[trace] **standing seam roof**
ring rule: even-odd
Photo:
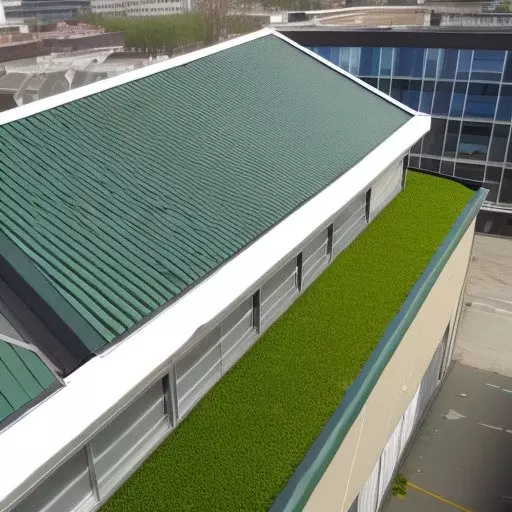
[[[36,354],[24,348],[12,345],[0,339],[0,427],[4,420],[38,397],[46,390],[56,383],[55,377],[47,367]]]
[[[356,164],[356,163],[410,119],[411,115],[272,34],[174,68],[133,81],[5,125],[0,126],[0,170],[1,190],[0,229],[59,293],[94,329],[105,343],[111,341],[212,271]]]

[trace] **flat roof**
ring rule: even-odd
[[[212,511],[267,510],[282,490],[335,410],[425,269],[474,193],[457,183],[432,176],[409,172],[405,189],[324,272],[206,396],[153,455],[101,510],[108,512],[137,512],[150,504],[153,511],[183,510]]]
[[[302,26],[291,24],[283,24],[275,28],[300,44],[306,46],[341,46],[400,47],[438,48],[497,50],[507,50],[512,47],[512,28],[496,27],[433,27],[365,28],[328,25],[320,26]]]
[[[354,166],[411,119],[413,111],[268,30],[211,51],[172,60],[49,99],[6,112],[0,116],[0,142],[3,152],[0,167],[2,208],[0,212],[0,257],[7,261],[7,282],[21,276],[27,286],[17,288],[27,302],[47,306],[47,320],[57,323],[67,348],[75,354],[75,367],[107,343],[126,335],[212,272]]]

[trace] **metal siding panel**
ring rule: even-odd
[[[359,212],[362,207],[364,212],[366,198],[364,193],[351,200],[351,202],[343,208],[333,221],[333,228],[335,232],[341,227],[351,220],[353,216],[359,216],[358,212]]]
[[[288,262],[284,265],[278,270],[269,278],[264,283],[261,288],[261,299],[262,305],[277,291],[289,280],[290,276],[295,276],[296,268],[296,258]]]
[[[186,395],[180,397],[178,394],[178,415],[180,419],[205,395],[222,376],[222,367],[220,359],[216,365],[215,365],[196,382],[194,386]]]
[[[155,405],[163,402],[163,388],[160,379],[155,384],[132,403],[96,435],[91,442],[95,459],[100,459],[103,454],[110,448],[115,440],[123,437],[126,432],[142,417],[146,414],[148,410],[153,409]]]
[[[293,285],[286,288],[286,292],[279,295],[279,298],[271,304],[267,303],[267,307],[265,309],[265,313],[262,313],[262,321],[261,319],[262,331],[267,328],[288,308],[298,295],[298,290],[295,285],[295,281],[293,281]],[[289,281],[291,285],[290,279]]]
[[[239,342],[251,334],[256,334],[253,324],[252,309],[248,312],[247,312],[245,317],[224,336],[221,341],[222,355],[223,360],[228,353],[235,349]]]
[[[401,189],[403,170],[403,162],[401,158],[386,169],[384,172],[372,186],[371,205],[370,209],[372,218],[376,215],[398,194]]]
[[[236,306],[234,310],[227,315],[222,322],[222,335],[224,336],[231,331],[234,327],[238,325],[241,320],[249,313],[252,315],[253,301],[252,295],[240,304]],[[250,321],[252,322],[252,316]]]
[[[377,507],[378,491],[379,481],[380,459],[378,459],[367,481],[359,494],[358,505],[358,512],[375,512]]]
[[[178,380],[180,379],[203,358],[205,354],[218,344],[221,336],[221,326],[217,325],[205,336],[200,340],[184,355],[176,362],[176,373]]]
[[[33,491],[26,499],[13,509],[13,512],[43,512],[72,511],[87,500],[94,500],[92,489],[89,478],[87,462],[85,451],[81,450],[59,468],[48,478]]]
[[[379,486],[378,491],[377,509],[379,508],[385,493],[387,490],[392,478],[400,457],[400,448],[401,432],[403,417],[397,425],[383,451],[380,461]]]
[[[112,484],[112,481],[118,482],[131,468],[131,460],[136,457],[139,451],[144,450],[144,445],[146,438],[154,433],[155,429],[160,432],[166,431],[168,426],[164,416],[163,400],[159,403],[154,405],[141,417],[135,422],[118,437],[111,439],[111,444],[108,450],[104,451],[99,457],[94,456],[96,473],[100,488],[100,493],[104,493],[105,487]]]
[[[254,343],[257,339],[258,336],[255,329],[250,330],[243,337],[239,338],[236,345],[233,346],[230,350],[223,354],[222,363],[222,369],[223,373],[229,370],[245,353]]]
[[[177,384],[178,400],[184,398],[187,394],[192,392],[199,384],[202,379],[208,374],[218,365],[220,369],[221,353],[220,344],[217,344],[198,361],[195,366],[191,368],[188,372],[181,377],[177,379]]]

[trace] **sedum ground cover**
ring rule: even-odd
[[[103,512],[179,511],[232,512],[267,510],[286,483],[355,379],[379,340],[473,193],[459,184],[435,177],[409,172],[405,189],[325,271],[263,336],[232,370],[214,387],[183,422],[103,508]]]

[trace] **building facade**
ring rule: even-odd
[[[284,33],[327,59],[412,108],[432,115],[432,126],[429,134],[411,149],[410,166],[481,184],[490,190],[486,202],[499,206],[512,204],[512,146],[510,139],[512,112],[512,51],[508,51],[512,42],[512,31],[493,34],[468,30],[418,29],[384,32],[376,30],[336,31],[324,29],[296,32],[291,29]]]
[[[178,14],[192,10],[191,0],[91,0],[91,11],[96,14],[119,16],[131,16],[135,17],[156,16]]]
[[[16,20],[37,20],[45,22],[54,22],[70,20],[75,18],[81,11],[90,9],[90,0],[23,0],[20,2],[4,5],[7,22],[11,19]]]

